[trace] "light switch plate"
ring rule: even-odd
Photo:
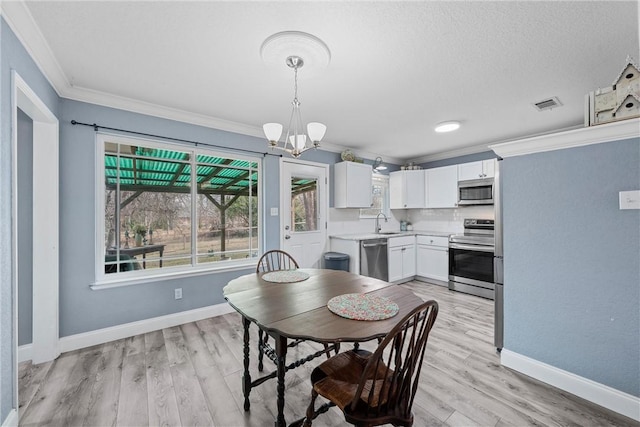
[[[619,202],[621,210],[632,209],[640,209],[640,190],[633,191],[619,191]]]
[[[270,210],[270,215],[273,216],[278,216],[278,208],[276,207],[272,207]]]

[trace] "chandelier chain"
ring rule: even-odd
[[[298,86],[298,82],[297,75],[298,71],[298,67],[297,64],[294,68],[294,102],[298,104],[297,94]]]

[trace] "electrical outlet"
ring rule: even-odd
[[[174,290],[174,296],[176,300],[181,299],[182,299],[182,288],[177,288],[175,289]]]

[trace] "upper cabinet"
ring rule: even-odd
[[[372,204],[372,166],[367,164],[351,162],[346,161],[344,162],[336,163],[334,167],[334,208],[369,208]]]
[[[390,197],[390,209],[421,208],[425,207],[425,170],[404,170],[390,173],[389,187]]]
[[[425,170],[425,186],[426,190],[425,197],[427,208],[453,208],[457,206],[458,165],[452,165],[450,166],[442,167]]]
[[[486,160],[461,164],[458,165],[458,180],[462,181],[487,178],[491,178],[495,176],[495,159]]]

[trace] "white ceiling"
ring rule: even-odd
[[[299,97],[304,121],[321,121],[329,127],[323,143],[334,149],[349,147],[357,153],[381,155],[388,160],[426,160],[480,151],[491,143],[583,125],[585,93],[612,84],[629,54],[640,61],[638,2],[589,1],[585,2],[433,2],[429,1],[347,2],[202,2],[160,1],[155,2],[31,1],[24,3],[5,2],[2,12],[61,96],[168,117],[259,136],[263,122],[288,122],[293,94],[293,72],[285,66],[270,69],[261,61],[260,46],[267,37],[277,32],[291,30],[308,32],[324,40],[331,52],[331,62],[323,72],[299,72]],[[464,124],[458,132],[436,135],[433,125],[444,120],[460,120]],[[531,104],[556,95],[564,106],[540,113]]]

